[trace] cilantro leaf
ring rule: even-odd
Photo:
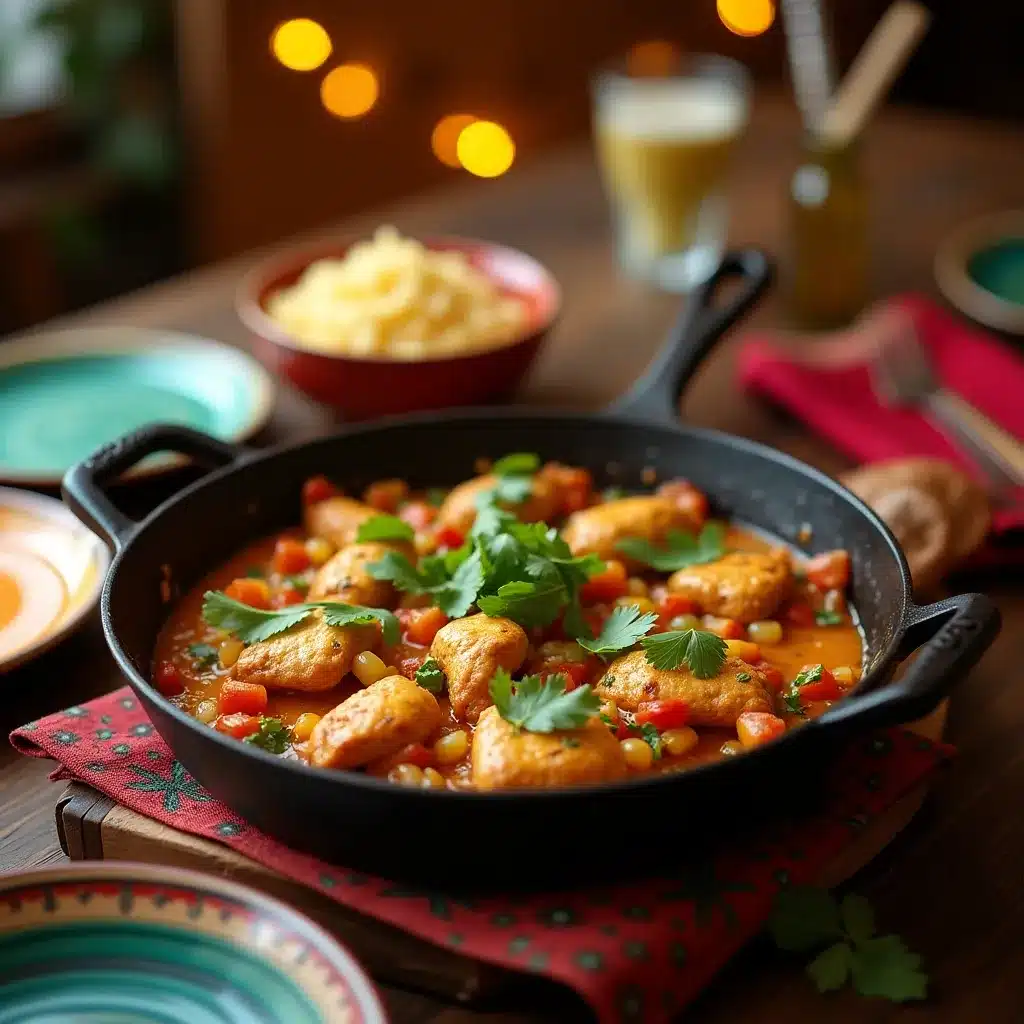
[[[796,886],[780,890],[776,895],[769,922],[770,932],[777,946],[786,951],[805,951],[843,937],[839,909],[833,897],[827,890],[810,886]]]
[[[435,590],[438,606],[451,618],[463,617],[476,601],[484,580],[484,574],[480,552],[475,549],[458,567],[453,574],[450,581]]]
[[[782,699],[789,713],[798,715],[802,717],[806,717],[806,715],[799,692],[794,689],[782,694]]]
[[[433,557],[423,559],[419,568],[413,565],[406,556],[389,550],[379,561],[367,565],[367,571],[374,579],[391,582],[399,590],[416,595],[427,592],[433,588],[446,582],[448,578],[443,557]]]
[[[847,942],[838,942],[823,951],[807,965],[806,972],[814,982],[819,992],[823,993],[841,988],[849,977],[854,954]]]
[[[641,614],[637,605],[615,607],[612,613],[605,621],[600,633],[593,640],[581,639],[579,645],[595,654],[602,655],[619,652],[635,645],[657,622],[658,616],[654,613]]]
[[[274,754],[283,754],[291,743],[291,732],[279,719],[260,716],[258,730],[244,737],[243,741],[259,747]]]
[[[664,546],[656,547],[644,538],[624,538],[615,547],[630,557],[659,571],[670,572],[690,566],[716,561],[725,555],[725,529],[721,524],[712,522],[706,524],[696,537],[691,533],[677,530],[668,531]]]
[[[549,676],[543,682],[538,675],[528,676],[515,683],[504,669],[499,669],[491,680],[490,693],[500,716],[519,729],[540,733],[549,733],[558,729],[569,729],[583,727],[591,717],[599,712],[601,701],[588,684],[570,691],[566,690],[566,678],[561,675]]]
[[[199,667],[204,668],[208,668],[213,666],[218,661],[219,653],[217,648],[207,643],[194,643],[189,645],[187,649],[189,654],[194,658]]]
[[[257,609],[237,601],[218,591],[208,591],[204,594],[202,617],[208,624],[236,635],[247,644],[266,640],[287,630],[304,621],[312,611],[311,606],[300,604],[276,610]]]
[[[389,645],[397,643],[400,637],[399,621],[391,611],[379,608],[325,601],[297,607],[320,608],[326,623],[331,626],[338,627],[369,624],[375,621],[381,624],[384,643]]]
[[[643,740],[651,747],[654,761],[660,759],[662,755],[662,751],[661,738],[657,728],[653,724],[648,722],[639,727],[641,734]]]
[[[808,667],[800,672],[794,679],[791,685],[794,689],[819,681],[822,679],[824,669],[822,664],[817,664]]]
[[[499,477],[491,493],[494,499],[509,505],[517,505],[527,500],[532,492],[532,482],[530,477],[510,475]]]
[[[695,677],[702,679],[711,678],[718,674],[724,664],[726,655],[726,643],[721,637],[706,631],[691,629],[644,636],[639,642],[645,650],[648,662],[656,668],[667,670],[676,670],[685,664]]]
[[[447,680],[439,664],[432,656],[428,656],[415,673],[415,680],[422,687],[433,693],[440,693],[446,684]]]
[[[858,944],[866,942],[874,935],[875,929],[874,912],[868,900],[864,897],[854,893],[849,893],[843,898],[840,909],[843,928],[852,941]]]
[[[512,453],[498,459],[493,465],[490,471],[496,476],[521,475],[527,475],[535,473],[540,467],[540,457],[535,453]]]
[[[549,580],[541,582],[516,581],[504,584],[492,595],[482,595],[476,601],[481,611],[492,617],[507,617],[526,627],[545,626],[554,621],[566,600],[566,589],[561,580]]]
[[[566,635],[579,641],[593,639],[593,633],[589,625],[583,617],[582,610],[579,602],[578,595],[574,594],[563,612],[562,627]]]
[[[359,526],[356,537],[357,542],[365,542],[408,541],[414,539],[415,532],[412,526],[397,516],[385,514],[378,514],[366,520]]]
[[[858,945],[852,954],[851,965],[854,989],[862,996],[885,998],[896,1003],[924,999],[927,994],[928,976],[921,970],[922,958],[911,952],[897,935],[889,935],[868,940]]]
[[[824,610],[815,613],[815,623],[820,626],[836,626],[843,624],[843,618],[840,612]]]
[[[500,533],[512,524],[517,522],[516,518],[509,512],[489,502],[494,492],[487,491],[488,502],[478,503],[477,515],[470,533],[471,539],[494,536]]]

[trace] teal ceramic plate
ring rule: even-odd
[[[267,372],[245,353],[226,345],[192,336],[142,328],[109,327],[42,333],[0,343],[0,482],[40,486],[57,485],[67,469],[103,445],[146,423],[161,421],[191,426],[227,441],[237,441],[253,434],[268,420],[273,405],[273,383]],[[159,472],[181,462],[179,457],[157,455],[140,466],[141,473]]]
[[[326,932],[287,906],[243,886],[195,872],[129,863],[84,862],[73,865],[0,877],[0,1024],[384,1024],[387,1018],[372,985],[353,957]]]
[[[1024,335],[1024,211],[1012,211],[985,217],[969,223],[950,236],[937,251],[935,269],[937,282],[947,299],[969,317],[992,328],[1009,333]]]

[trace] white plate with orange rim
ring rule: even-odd
[[[78,627],[97,603],[110,557],[106,547],[56,499],[26,491],[0,487],[0,674],[13,669],[58,643]]]

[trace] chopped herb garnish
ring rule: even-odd
[[[491,468],[491,472],[497,476],[523,475],[535,473],[540,465],[539,456],[535,453],[512,453],[498,459]]]
[[[428,656],[415,673],[415,681],[422,687],[433,693],[438,693],[442,691],[447,681],[443,671],[438,663],[432,656]]]
[[[219,653],[217,648],[207,643],[194,643],[189,645],[187,649],[189,654],[194,658],[197,665],[202,668],[207,668],[211,667],[218,661]]]
[[[794,679],[791,685],[795,689],[821,680],[822,678],[824,669],[822,664],[818,664],[808,667],[801,671]]]
[[[285,585],[304,594],[310,587],[310,581],[304,577],[299,575],[289,575],[282,578]]]
[[[654,760],[660,759],[662,755],[661,737],[657,729],[653,724],[648,722],[639,727],[642,738],[651,748]]]
[[[783,694],[782,697],[787,709],[790,713],[798,715],[802,717],[806,717],[806,713],[803,707],[801,699],[798,690],[792,690]]]
[[[737,681],[742,682],[749,682],[752,677],[750,673],[744,672],[739,672],[735,677]]]
[[[841,625],[844,621],[843,617],[839,612],[824,610],[816,613],[815,618],[816,624],[820,626],[834,626]]]
[[[397,516],[386,514],[378,514],[366,520],[359,526],[356,537],[358,542],[368,542],[409,541],[415,538],[415,531],[411,525]]]
[[[498,669],[490,683],[490,694],[500,716],[519,729],[541,733],[548,733],[558,729],[582,728],[599,710],[601,702],[587,683],[568,692],[566,678],[560,674],[546,677],[543,681],[539,675],[528,676],[514,682],[506,670]]]
[[[696,537],[692,533],[676,530],[669,531],[663,546],[657,548],[644,538],[626,538],[618,542],[617,549],[634,559],[662,572],[670,572],[690,566],[716,561],[726,555],[724,527],[718,523],[711,522],[706,524]]]
[[[583,638],[578,641],[581,646],[592,653],[604,656],[632,648],[658,621],[658,615],[652,612],[642,614],[637,605],[617,606],[605,621],[599,634],[592,640]]]
[[[608,714],[601,712],[599,717],[604,724],[614,731],[618,730],[619,722],[613,720]]]
[[[686,665],[696,678],[704,679],[713,677],[718,674],[724,663],[727,650],[725,640],[713,633],[700,630],[689,629],[644,636],[640,642],[646,653],[647,661],[657,669],[674,670]]]
[[[258,730],[244,737],[244,742],[258,746],[267,751],[276,754],[284,753],[291,741],[291,732],[279,719],[260,716]]]
[[[532,490],[532,477],[540,465],[540,457],[533,453],[513,453],[497,460],[492,467],[491,472],[496,478],[494,486],[478,494],[477,507],[482,508],[491,503],[500,502],[509,505],[515,505],[527,500]]]

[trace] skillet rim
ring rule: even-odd
[[[486,420],[491,426],[551,420],[563,425],[629,427],[700,439],[792,469],[829,491],[855,509],[885,541],[899,569],[901,587],[899,624],[888,644],[874,656],[872,668],[864,674],[849,697],[872,691],[883,671],[896,654],[914,608],[909,567],[896,539],[878,514],[831,476],[790,454],[754,440],[720,430],[627,413],[549,409],[512,406],[497,414],[491,409],[475,407],[383,417],[370,422],[349,425],[336,433],[256,450],[237,445],[237,460],[208,472],[162,502],[118,538],[118,545],[104,581],[100,603],[103,636],[122,674],[173,719],[237,755],[253,757],[292,773],[298,778],[312,777],[328,785],[352,786],[401,800],[457,800],[467,802],[467,807],[484,801],[555,803],[601,792],[625,793],[640,788],[672,787],[681,781],[722,774],[749,760],[776,756],[773,751],[791,747],[821,733],[830,723],[830,711],[768,745],[744,752],[743,757],[702,763],[682,773],[656,773],[610,782],[535,790],[455,791],[396,786],[384,778],[348,771],[333,772],[313,767],[296,758],[283,758],[210,729],[162,695],[132,664],[113,629],[109,598],[124,562],[130,556],[135,540],[172,506],[182,503],[206,486],[256,464],[269,462],[299,450],[389,430],[427,425],[453,428],[464,422]]]

